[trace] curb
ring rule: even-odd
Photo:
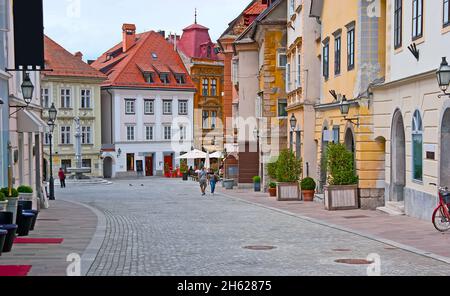
[[[102,212],[97,209],[85,204],[62,198],[60,200],[81,206],[86,208],[93,212],[97,217],[97,225],[95,233],[86,249],[83,253],[81,257],[81,276],[86,276],[90,270],[100,250],[106,235],[106,220],[105,216]]]
[[[450,264],[450,258],[442,256],[426,251],[419,249],[406,245],[387,239],[382,238],[377,236],[362,232],[346,227],[330,223],[325,222],[317,219],[297,214],[284,210],[265,205],[250,201],[245,200],[241,198],[232,196],[221,192],[217,194],[244,203],[256,206],[281,213],[296,218],[315,224],[338,230],[352,234],[360,236],[364,238],[388,245],[414,254],[429,258],[448,264]]]

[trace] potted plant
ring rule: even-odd
[[[354,160],[354,156],[343,144],[330,144],[327,149],[327,166],[329,174],[328,180],[328,184],[325,188],[325,206],[327,210],[338,210],[355,209],[359,208],[358,183],[359,179],[355,172]]]
[[[180,173],[181,171],[183,181],[188,181],[188,167],[186,163],[186,162],[183,161],[181,164],[180,169]]]
[[[254,178],[253,176],[254,190],[256,192],[260,192],[261,190],[261,177],[259,176],[255,176]]]
[[[304,178],[301,182],[301,187],[303,199],[305,201],[310,202],[314,200],[316,186],[316,182],[312,178],[308,177],[306,178]]]
[[[277,195],[277,184],[274,182],[270,182],[269,184],[269,188],[268,190],[271,198],[272,197],[276,197]]]
[[[171,176],[171,172],[170,167],[168,163],[165,163],[164,166],[164,171],[165,177],[170,178]]]
[[[0,191],[6,197],[7,201],[7,212],[12,212],[13,214],[13,221],[16,221],[18,202],[18,200],[19,194],[17,190],[13,188],[11,188],[11,196],[9,193],[9,189],[7,188],[2,188]]]
[[[298,160],[294,153],[289,150],[285,150],[281,152],[279,157],[277,161],[276,170],[276,179],[278,182],[278,189],[277,196],[279,201],[284,201],[299,200],[300,198],[299,180],[302,172],[302,164],[301,160]]]
[[[25,200],[29,201],[32,200],[33,196],[33,189],[29,186],[25,186],[23,185],[19,187],[18,186],[17,190],[19,194],[19,199],[21,200]]]
[[[6,212],[7,210],[7,206],[8,202],[5,195],[3,194],[5,193],[0,192],[0,212]]]

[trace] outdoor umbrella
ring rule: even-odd
[[[196,149],[178,157],[177,159],[205,159],[207,155],[208,154],[199,150]]]
[[[219,152],[212,153],[210,156],[211,159],[222,159],[223,157],[223,153],[218,151]]]
[[[211,166],[210,161],[210,156],[208,152],[206,155],[205,168],[210,169]]]

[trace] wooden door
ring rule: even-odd
[[[146,157],[145,160],[145,164],[146,176],[153,176],[153,157]]]

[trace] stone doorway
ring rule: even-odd
[[[390,196],[389,201],[396,202],[404,202],[404,191],[406,184],[406,153],[405,130],[403,118],[401,113],[398,109],[394,114],[392,126],[391,145],[391,175]]]
[[[450,148],[450,109],[446,109],[442,121],[441,131],[440,154],[440,186],[445,187],[447,186],[450,187],[450,169],[449,171],[450,163],[450,153],[448,152]]]
[[[104,178],[107,179],[111,179],[112,177],[112,170],[113,162],[111,157],[106,157],[103,162],[103,166]]]

